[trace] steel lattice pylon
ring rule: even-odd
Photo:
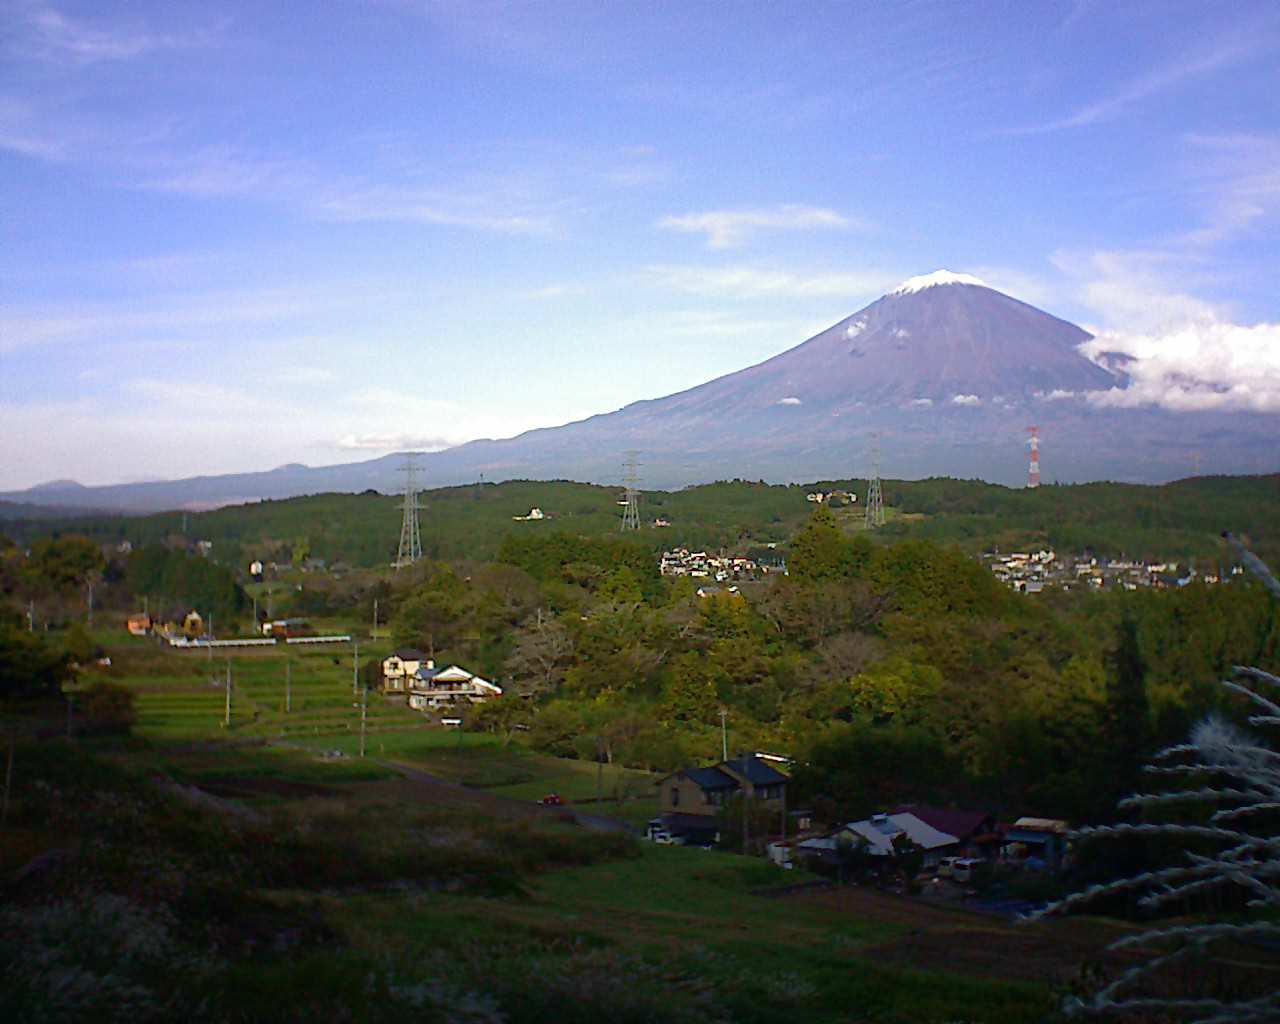
[[[880,476],[880,445],[879,434],[873,433],[871,437],[871,451],[870,455],[872,467],[869,479],[865,508],[865,525],[867,529],[872,529],[885,525],[885,515]]]
[[[399,471],[406,474],[404,494],[402,505],[402,526],[397,557],[393,564],[396,569],[413,564],[422,557],[418,513],[421,507],[417,500],[416,475],[416,453],[405,453],[405,464]]]
[[[639,453],[635,451],[627,451],[624,464],[625,474],[623,479],[625,491],[624,498],[618,503],[624,507],[620,530],[624,531],[633,530],[639,530],[640,526],[638,505],[639,499],[638,482],[639,484],[637,457]]]

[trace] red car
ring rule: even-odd
[[[557,793],[552,793],[541,798],[540,803],[545,806],[562,806],[565,802],[563,798]]]

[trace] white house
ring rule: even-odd
[[[415,675],[422,667],[433,671],[435,663],[422,652],[413,648],[399,648],[382,661],[383,688],[386,693],[407,693]]]
[[[500,687],[456,665],[439,670],[429,665],[420,668],[414,673],[408,684],[408,705],[421,711],[460,703],[481,704],[490,699],[501,696],[503,691]]]

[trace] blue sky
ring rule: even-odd
[[[946,266],[1084,325],[1143,359],[1141,400],[1171,403],[1170,381],[1198,375],[1218,402],[1279,411],[1280,4],[1254,3],[512,3],[461,2],[85,3],[0,0],[0,489],[66,476],[94,483],[344,461],[558,423],[692,386],[789,348],[911,276]]]

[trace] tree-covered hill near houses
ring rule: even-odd
[[[1280,548],[1280,475],[1194,478],[1159,486],[1107,483],[1044,486],[1034,491],[950,478],[883,482],[890,519],[882,534],[890,538],[914,536],[955,543],[969,551],[1039,546],[1118,557],[1186,559],[1217,556],[1219,535],[1226,529],[1247,536],[1264,557]],[[103,542],[129,540],[134,546],[175,537],[211,541],[213,558],[234,565],[252,556],[288,561],[306,557],[369,567],[387,564],[396,554],[401,518],[401,497],[369,491],[361,494],[327,494],[233,506],[206,512],[171,512],[139,517],[100,516],[77,518],[18,517],[4,521],[0,530],[23,545],[49,534],[81,533]],[[549,532],[602,537],[619,531],[619,489],[565,481],[511,481],[427,490],[420,495],[422,544],[432,558],[486,560],[495,556],[505,536]],[[866,480],[846,478],[793,486],[734,480],[671,491],[645,491],[641,497],[642,528],[636,539],[654,550],[675,546],[743,551],[777,544],[779,553],[812,511],[806,494],[836,490],[865,496]],[[861,497],[836,511],[850,531],[861,528]],[[547,518],[520,521],[537,507]]]

